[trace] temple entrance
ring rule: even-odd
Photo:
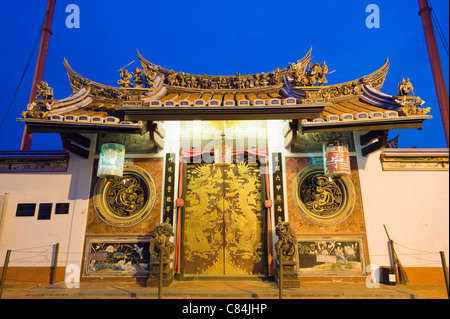
[[[185,171],[185,201],[183,227],[182,267],[184,275],[234,276],[249,275],[264,275],[266,268],[266,215],[263,195],[264,181],[261,177],[259,164],[250,165],[246,161],[223,166],[203,163],[187,164]]]

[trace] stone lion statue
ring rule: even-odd
[[[174,236],[173,226],[167,221],[163,223],[157,223],[156,227],[152,233],[153,237],[150,240],[149,251],[154,261],[160,261],[160,253],[162,249],[164,255],[163,262],[170,262],[170,257],[174,250],[174,244],[170,240],[171,237]]]
[[[295,259],[296,248],[297,246],[297,241],[295,231],[288,221],[282,221],[280,217],[276,226],[276,234],[279,240],[276,244],[276,250],[278,254],[281,250],[281,254],[283,255],[285,261],[291,261]]]

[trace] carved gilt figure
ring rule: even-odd
[[[279,216],[278,223],[276,226],[276,234],[279,240],[276,244],[276,251],[281,253],[283,255],[283,259],[285,260],[291,261],[295,259],[295,254],[296,250],[297,242],[295,231],[289,222],[283,221]]]
[[[154,68],[150,67],[151,68],[146,68],[144,72],[145,84],[146,87],[148,88],[152,88],[154,85],[154,80],[156,75],[156,71]]]
[[[329,73],[328,71],[328,67],[325,63],[325,60],[322,65],[322,66],[319,67],[318,74],[318,81],[319,85],[323,85],[323,84],[328,82],[328,80],[324,77]]]
[[[49,87],[47,82],[43,81],[41,81],[41,83],[37,85],[36,99],[42,98],[45,99],[49,100],[53,99],[54,94],[53,93],[53,88]]]
[[[57,101],[53,99],[54,95],[53,94],[53,88],[49,87],[47,82],[41,80],[41,83],[37,85],[37,88],[35,101],[27,105],[27,111],[21,113],[24,118],[33,118],[42,119],[47,118],[48,113],[53,109],[53,107]]]
[[[410,93],[412,93],[414,96],[413,87],[409,79],[410,78],[405,79],[403,78],[401,82],[398,85],[398,96],[405,96],[409,94]]]
[[[395,99],[395,100],[400,106],[401,111],[402,110],[403,114],[408,116],[421,115],[425,115],[430,112],[430,107],[426,108],[422,108],[421,106],[426,102],[422,100],[421,101],[420,97],[416,97],[415,99],[407,99],[405,95],[402,99]]]
[[[143,83],[144,83],[143,76],[144,71],[136,67],[134,72],[133,73],[133,81],[135,82],[135,86],[138,87],[142,87]]]
[[[271,71],[270,80],[270,85],[277,85],[281,83],[282,82],[282,78],[281,77],[279,68],[277,68],[277,69],[272,72]]]
[[[129,87],[133,87],[133,83],[129,80],[133,77],[132,76],[127,70],[123,69],[120,74],[121,75],[121,79],[116,82],[122,87],[128,88]]]

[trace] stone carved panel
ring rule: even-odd
[[[352,213],[344,220],[338,223],[330,225],[319,225],[310,221],[301,214],[296,207],[294,198],[293,197],[293,182],[300,171],[307,166],[316,163],[320,162],[321,158],[295,157],[286,157],[286,181],[293,181],[287,183],[287,192],[288,212],[289,220],[297,235],[304,234],[310,234],[337,233],[341,234],[358,233],[365,233],[365,226],[359,179],[357,168],[356,157],[350,157],[351,167],[351,174],[349,177],[353,185],[355,194]]]
[[[160,222],[162,189],[163,163],[163,158],[153,158],[151,159],[135,159],[131,164],[139,167],[147,172],[152,176],[155,187],[155,198],[153,206],[147,216],[137,224],[119,227],[119,226],[109,224],[104,222],[95,211],[93,198],[95,193],[95,187],[99,179],[96,175],[96,163],[93,168],[93,171],[90,202],[89,206],[86,229],[86,235],[95,234],[148,234],[156,227],[156,223]]]

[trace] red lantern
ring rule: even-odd
[[[324,155],[324,174],[331,177],[335,176],[350,175],[351,173],[349,152],[348,149],[348,144],[344,141],[333,141],[324,143],[323,147]]]

